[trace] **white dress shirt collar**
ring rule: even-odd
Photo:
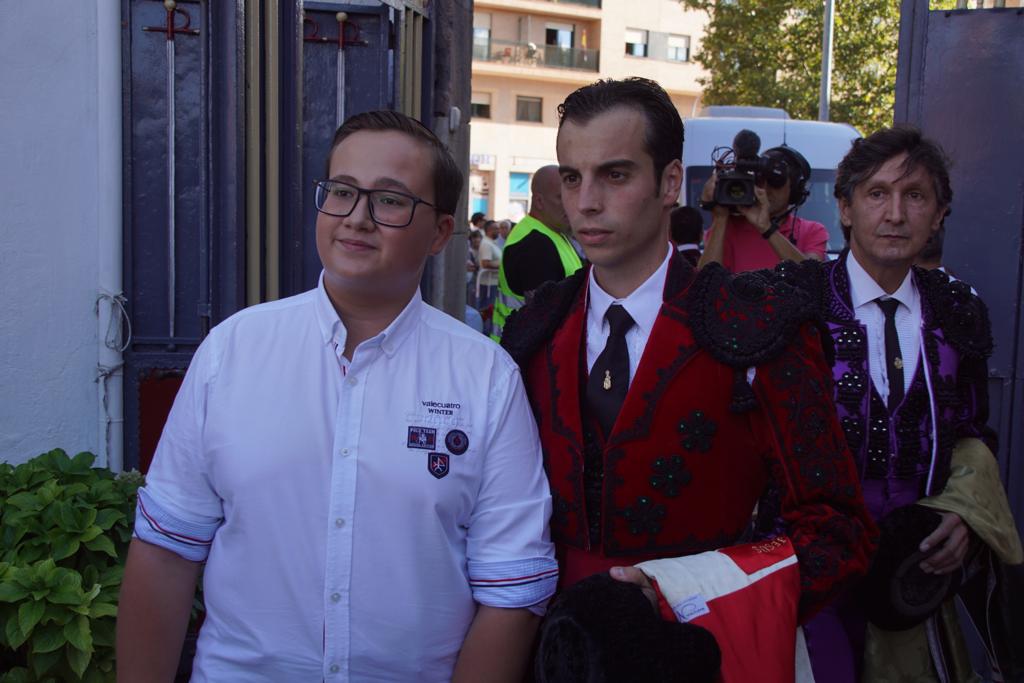
[[[625,298],[616,299],[600,287],[596,279],[592,268],[589,275],[589,304],[588,315],[599,321],[601,328],[607,332],[606,312],[614,302],[623,306],[632,318],[638,330],[644,338],[649,337],[663,301],[663,293],[668,267],[673,250],[669,243],[665,259],[653,274]]]
[[[868,369],[871,380],[883,402],[888,402],[889,385],[885,347],[885,317],[880,307],[873,303],[879,298],[893,298],[899,302],[895,315],[895,325],[905,369],[903,373],[904,391],[909,392],[920,358],[922,311],[920,295],[911,272],[907,274],[900,286],[892,295],[887,294],[864,269],[851,252],[848,253],[847,262],[852,307],[854,316],[865,329],[868,345]]]
[[[360,346],[367,345],[368,347],[379,346],[388,357],[392,357],[397,348],[410,334],[415,329],[422,297],[418,287],[407,304],[395,319],[380,333],[364,341]],[[319,279],[316,295],[316,311],[317,319],[324,343],[335,343],[339,349],[344,349],[347,336],[347,331],[327,293],[324,282],[324,273],[322,272]]]
[[[892,294],[888,294],[860,264],[851,250],[847,258],[847,270],[849,276],[852,308],[855,310],[880,298],[894,298],[903,306],[912,311],[919,308],[919,295],[913,280],[912,272],[908,271],[900,286]]]

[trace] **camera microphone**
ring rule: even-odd
[[[757,157],[761,143],[759,136],[754,132],[747,129],[743,129],[736,134],[732,145],[735,156],[739,159],[751,159]]]

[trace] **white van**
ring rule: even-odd
[[[807,201],[796,210],[799,216],[822,223],[829,232],[828,252],[836,254],[846,245],[841,232],[837,202],[833,194],[837,164],[850,149],[851,142],[860,136],[859,132],[848,124],[790,119],[787,113],[780,109],[757,107],[713,106],[705,109],[702,116],[684,120],[685,134],[683,153],[684,176],[681,201],[685,205],[698,206],[702,189],[712,171],[712,154],[716,147],[731,147],[734,136],[742,129],[753,130],[761,139],[760,153],[784,143],[800,152],[812,168]],[[711,218],[709,212],[704,212],[705,227],[710,226]]]

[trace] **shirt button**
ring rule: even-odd
[[[341,597],[340,593],[333,593],[331,596],[331,601],[336,603],[340,601]]]
[[[340,670],[340,666],[337,664],[332,664],[330,667],[330,672],[333,673],[338,673]]]
[[[344,448],[340,450],[340,455],[344,457],[348,456],[350,453],[349,449],[345,448]]]
[[[347,383],[351,386],[356,386],[354,385],[358,384],[358,379],[354,376],[349,376],[347,379]]]
[[[345,524],[345,520],[342,518],[337,518],[335,521],[335,526],[339,528],[343,527]]]

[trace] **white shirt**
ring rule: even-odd
[[[904,392],[909,389],[918,365],[920,353],[922,314],[920,295],[909,271],[900,286],[892,295],[887,294],[857,261],[852,251],[848,255],[846,264],[850,282],[851,300],[856,318],[865,326],[868,344],[868,363],[871,380],[884,403],[888,401],[889,387],[885,349],[885,315],[875,301],[879,297],[896,299],[899,303],[895,316],[895,320],[902,358],[904,362],[903,371]]]
[[[635,290],[623,299],[616,299],[601,288],[596,279],[592,268],[589,276],[586,342],[587,350],[587,367],[589,372],[605,347],[610,333],[610,326],[605,316],[608,309],[614,302],[622,305],[636,323],[625,333],[630,365],[629,378],[631,383],[663,302],[664,288],[669,263],[673,250],[669,243],[666,257],[657,270]]]
[[[499,281],[499,268],[490,268],[483,265],[483,260],[494,261],[500,261],[502,257],[502,249],[496,242],[485,236],[484,236],[478,249],[478,257],[480,265],[478,272],[478,287],[489,286],[496,286]]]
[[[343,357],[346,332],[320,282],[319,288],[291,298],[247,308],[216,327],[198,349],[169,417],[141,495],[135,530],[139,537],[199,561],[209,549],[204,579],[207,616],[200,635],[193,681],[447,681],[478,603],[509,608],[532,606],[552,595],[558,573],[547,531],[551,506],[538,435],[517,367],[498,345],[423,302],[418,292],[386,330],[357,346],[350,364]]]

